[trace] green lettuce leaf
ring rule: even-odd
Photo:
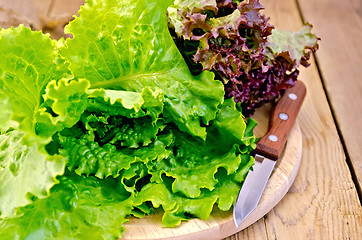
[[[256,123],[249,119],[247,124],[231,99],[224,100],[223,83],[215,81],[213,73],[206,71],[196,77],[191,74],[182,56],[174,44],[167,25],[166,10],[172,0],[139,0],[135,1],[115,0],[88,0],[75,19],[65,29],[75,37],[66,40],[52,41],[47,36],[23,27],[0,31],[0,92],[0,144],[0,210],[3,217],[0,221],[0,239],[118,239],[124,230],[122,225],[131,214],[140,217],[152,213],[154,208],[162,207],[164,211],[163,226],[172,227],[191,217],[208,218],[215,204],[223,211],[230,209],[236,198],[243,180],[255,161],[249,154],[255,146],[255,136],[251,133]],[[214,0],[205,0],[203,4],[216,5]],[[185,1],[196,7],[193,1]]]
[[[152,209],[160,207],[165,211],[162,220],[163,227],[173,227],[192,217],[196,217],[206,220],[209,216],[216,202],[220,210],[226,211],[231,208],[236,199],[242,183],[250,169],[254,164],[254,158],[249,154],[255,147],[256,139],[252,132],[257,123],[250,118],[245,124],[242,114],[236,110],[236,105],[231,99],[227,99],[220,107],[216,117],[207,129],[207,136],[206,141],[196,138],[192,138],[186,133],[172,130],[171,135],[173,139],[168,145],[168,149],[172,150],[166,158],[161,161],[152,161],[147,164],[149,172],[152,176],[149,183],[145,184],[137,196],[135,204],[137,209],[146,214],[152,213]],[[146,204],[151,201],[152,207]]]
[[[16,207],[23,206],[29,203],[34,196],[39,197],[43,197],[47,196],[47,191],[56,183],[55,176],[63,173],[64,163],[60,157],[61,156],[49,156],[42,145],[40,145],[34,141],[30,147],[24,143],[24,135],[18,131],[12,130],[0,135],[0,216],[5,217],[12,216]]]
[[[170,152],[164,142],[157,140],[148,146],[135,149],[124,149],[118,150],[115,145],[108,143],[100,147],[99,144],[84,137],[80,139],[70,137],[64,138],[61,137],[61,146],[60,153],[65,157],[67,168],[72,171],[73,171],[79,175],[85,174],[86,176],[93,175],[101,179],[111,176],[115,178],[123,174],[123,170],[127,170],[130,169],[132,164],[137,162],[146,163],[152,160],[159,160],[169,156]]]
[[[68,172],[67,174],[58,178],[60,182],[51,189],[49,198],[35,200],[32,204],[20,209],[18,217],[6,219],[0,223],[0,239],[56,239],[60,240],[67,239],[115,239],[119,238],[124,230],[123,224],[126,220],[126,218],[131,212],[134,199],[133,193],[128,192],[117,179],[109,178],[103,180],[99,180],[93,177],[82,177]]]
[[[150,0],[128,1],[116,1],[108,0],[104,1],[94,0],[89,2],[79,10],[79,16],[66,27],[65,32],[73,34],[74,38],[67,39],[65,48],[60,52],[70,63],[70,68],[77,78],[85,78],[89,80],[93,89],[98,88],[141,92],[143,87],[147,86],[160,89],[165,95],[165,116],[175,122],[181,130],[202,138],[206,139],[206,129],[201,123],[208,125],[211,120],[215,118],[217,108],[223,101],[224,94],[222,85],[219,81],[215,81],[213,73],[205,72],[198,76],[192,76],[182,56],[175,45],[169,33],[167,23],[166,8],[173,2],[164,0],[155,2]]]
[[[34,133],[34,117],[40,106],[42,99],[41,97],[45,87],[52,79],[56,79],[61,76],[61,72],[57,71],[56,58],[57,60],[57,52],[55,49],[55,43],[50,39],[48,35],[45,35],[40,32],[35,32],[23,26],[17,28],[3,29],[0,30],[0,95],[2,99],[8,99],[6,109],[11,110],[11,119],[19,122],[19,128],[24,131]],[[1,104],[0,109],[4,109]],[[5,102],[0,102],[2,105]]]
[[[12,113],[11,108],[10,98],[2,95],[0,95],[0,107],[1,105],[0,112],[0,133],[3,131],[5,131],[11,127],[14,126],[12,127],[18,128],[18,123],[15,121],[11,120]]]
[[[228,211],[235,202],[240,189],[240,183],[229,178],[225,171],[220,171],[217,176],[218,178],[222,178],[212,191],[204,189],[203,190],[198,198],[188,198],[184,196],[173,193],[171,189],[172,180],[165,178],[163,182],[159,183],[150,183],[143,187],[137,196],[135,202],[136,207],[140,206],[141,209],[146,212],[153,212],[143,203],[152,202],[152,207],[157,208],[161,206],[164,211],[162,219],[162,227],[174,227],[178,225],[183,221],[195,217],[205,220],[209,217],[213,209],[214,204],[216,203],[221,211]]]
[[[44,103],[36,116],[36,133],[41,136],[51,136],[58,131],[71,127],[79,121],[81,115],[85,110],[87,106],[89,82],[83,79],[78,81],[71,79],[62,78],[58,81],[53,80],[46,86],[44,96],[43,94]]]
[[[241,161],[240,155],[238,155],[238,146],[236,145],[222,151],[215,150],[215,145],[209,145],[208,142],[199,141],[196,139],[192,139],[185,134],[180,132],[175,134],[175,142],[172,146],[172,152],[168,158],[163,160],[164,161],[153,162],[153,166],[150,172],[153,176],[152,181],[161,182],[162,180],[162,174],[164,174],[175,179],[172,185],[172,191],[181,193],[188,197],[193,198],[200,196],[202,187],[210,190],[214,189],[217,182],[214,176],[220,168],[225,168],[229,174],[235,173],[238,168]]]
[[[158,154],[164,156],[167,147],[159,140],[157,134],[164,129],[165,125],[160,115],[163,110],[163,94],[158,90],[152,91],[148,88],[144,88],[141,93],[112,90],[108,90],[98,89],[89,91],[88,97],[85,102],[77,101],[78,105],[82,105],[86,109],[80,117],[80,121],[76,125],[71,128],[65,129],[58,134],[53,141],[58,141],[59,153],[65,157],[66,163],[69,170],[74,171],[78,174],[93,175],[103,179],[109,176],[117,177],[123,169],[129,169],[132,163],[140,161],[146,162],[150,160],[161,158]]]
[[[208,133],[206,141],[196,138],[192,138],[186,133],[173,130],[174,139],[169,148],[173,150],[167,158],[162,161],[155,161],[150,169],[152,176],[151,181],[162,182],[162,174],[176,179],[172,184],[172,191],[181,193],[188,197],[193,198],[200,196],[202,188],[213,190],[215,186],[218,182],[214,175],[222,168],[226,170],[228,175],[234,174],[240,168],[242,168],[251,160],[251,165],[245,168],[243,172],[238,174],[239,179],[246,174],[253,162],[250,158],[250,153],[256,146],[256,139],[254,135],[249,132],[256,126],[255,122],[249,120],[249,124],[248,128],[241,113],[236,110],[235,103],[232,99],[227,99],[221,106],[216,118],[207,129]],[[243,156],[248,161],[241,164]],[[244,135],[247,128],[247,135]]]
[[[224,135],[223,139],[219,139],[218,141],[223,143],[228,142],[236,142],[243,143],[244,139],[244,133],[246,128],[246,124],[243,117],[242,113],[236,110],[236,103],[230,98],[225,100],[225,101],[220,107],[219,113],[217,114],[216,119],[212,121],[212,125],[217,129],[219,133]],[[235,126],[239,126],[236,129]]]
[[[87,176],[93,174],[99,178],[103,179],[109,176],[117,177],[122,169],[128,169],[132,163],[138,160],[137,156],[133,156],[133,157],[118,151],[115,146],[110,144],[106,144],[101,148],[97,142],[90,141],[85,138],[79,139],[68,137],[61,140],[62,149],[60,151],[61,154],[65,156],[67,166],[70,170],[75,172],[80,175],[84,174]]]
[[[111,115],[120,115],[125,116],[129,118],[139,118],[145,116],[150,116],[155,122],[163,111],[164,105],[164,94],[159,89],[155,89],[151,90],[149,87],[145,87],[139,92],[141,93],[127,91],[117,90],[110,90],[98,89],[90,90],[90,97],[95,100],[89,104],[92,111],[100,111],[109,113]]]
[[[59,156],[51,156],[43,149],[49,139],[36,136],[36,116],[42,104],[42,96],[45,86],[53,79],[57,79],[63,76],[61,71],[57,66],[56,61],[58,57],[54,42],[48,36],[38,32],[34,32],[24,26],[0,30],[0,105],[1,112],[0,139],[0,217],[13,216],[15,208],[27,204],[34,197],[44,197],[55,182],[55,176],[64,172],[64,164]]]

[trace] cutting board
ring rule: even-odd
[[[302,136],[298,122],[297,120],[292,129],[285,148],[281,158],[278,162],[267,184],[263,194],[257,207],[244,221],[237,229],[233,220],[232,209],[226,212],[220,211],[216,207],[207,221],[203,221],[199,219],[193,219],[187,222],[182,222],[178,227],[172,228],[162,228],[161,224],[162,212],[157,212],[141,219],[131,218],[129,222],[124,225],[126,229],[121,239],[128,240],[139,240],[143,239],[152,240],[158,239],[177,240],[202,239],[208,240],[213,239],[221,239],[234,234],[249,226],[261,218],[274,208],[285,195],[292,184],[297,174],[301,160],[302,148]],[[259,123],[255,131],[255,135],[259,137],[266,133],[268,126],[268,118],[271,106],[267,105],[257,111],[253,117]]]

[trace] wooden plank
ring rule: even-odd
[[[0,0],[0,9],[3,9],[5,13],[5,11],[9,11],[13,13],[12,15],[8,16],[8,20],[12,20],[10,19],[19,14],[20,18],[19,22],[15,21],[14,24],[17,25],[22,21],[26,20],[27,25],[31,25],[34,29],[38,30],[42,29],[42,25],[51,2],[51,0],[26,0],[28,1],[20,0]],[[7,16],[2,16],[5,17]],[[0,21],[1,23],[1,18]]]
[[[362,126],[361,122],[362,118],[362,48],[361,44],[362,34],[362,5],[361,1],[353,0],[346,0],[342,1],[338,0],[304,0],[299,2],[305,20],[311,22],[314,26],[315,31],[322,39],[320,48],[316,55],[321,71],[327,92],[339,127],[343,136],[349,156],[358,179],[359,187],[362,183]]]
[[[49,16],[56,18],[70,18],[77,13],[80,8],[81,5],[84,5],[85,1],[86,0],[52,0],[52,6],[49,12]]]
[[[22,0],[15,0],[11,1],[5,0],[0,0],[0,21],[1,27],[7,28],[13,26],[18,26],[19,24],[23,24],[28,27],[31,26],[36,29],[40,29],[39,28],[41,24],[38,18],[38,14],[37,10],[32,1],[25,2]]]
[[[42,30],[46,33],[50,33],[51,37],[57,39],[61,37],[70,37],[64,35],[63,29],[66,24],[73,19],[73,15],[77,13],[81,5],[84,4],[85,0],[15,0],[11,1],[5,0],[0,0],[0,26],[5,28],[22,24],[29,26],[36,30]]]
[[[47,14],[47,20],[43,27],[44,31],[50,33],[52,38],[58,39],[61,37],[69,37],[72,35],[64,35],[64,26],[69,22],[74,19],[74,15],[76,15],[81,5],[85,4],[85,0],[52,0],[49,10]],[[36,0],[41,1],[43,0]]]
[[[233,235],[225,239],[230,240],[268,240],[269,238],[266,231],[265,226],[265,222],[264,217],[257,222],[247,228],[240,233],[236,234]]]
[[[9,28],[13,26],[18,26],[21,24],[22,24],[27,27],[29,27],[33,26],[33,21],[15,10],[10,8],[5,8],[0,4],[0,27],[3,28]]]
[[[300,79],[307,83],[307,95],[299,116],[299,120],[303,135],[303,154],[300,169],[297,177],[289,192],[279,204],[266,216],[265,223],[268,239],[288,239],[292,237],[296,239],[362,239],[362,211],[355,186],[345,160],[346,159],[327,101],[316,66],[313,62],[308,69],[301,69]],[[271,21],[279,29],[298,31],[302,25],[296,2],[291,0],[263,0],[262,4],[266,7],[266,15],[271,17]],[[227,240],[244,239],[247,232],[243,231]],[[318,4],[314,0],[312,4]],[[315,30],[318,34],[320,30]]]

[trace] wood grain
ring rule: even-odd
[[[319,50],[316,55],[328,96],[330,100],[335,117],[342,134],[351,161],[355,172],[358,179],[359,187],[361,187],[362,179],[362,149],[361,145],[362,141],[362,69],[362,48],[361,44],[362,34],[362,2],[357,0],[346,0],[342,1],[336,0],[304,0],[299,2],[304,19],[312,23],[316,31],[322,40]]]
[[[63,30],[65,25],[72,20],[74,15],[76,15],[81,5],[84,4],[85,0],[10,0],[0,0],[0,27],[7,28],[13,26],[17,26],[20,24],[30,27],[35,30],[41,30],[45,33],[50,33],[51,38],[58,39],[61,37],[68,37],[71,35],[65,35]]]
[[[50,33],[53,39],[58,39],[62,37],[66,38],[72,36],[69,34],[64,34],[64,26],[69,22],[74,19],[74,15],[76,15],[81,5],[85,4],[85,0],[52,0],[48,10],[46,20],[43,25],[42,28],[44,32]],[[42,0],[35,0],[40,2],[44,0]]]
[[[161,212],[139,219],[132,218],[129,222],[124,225],[126,229],[121,239],[128,240],[138,240],[145,239],[149,240],[158,239],[182,240],[195,239],[203,239],[207,240],[224,238],[236,233],[256,222],[272,209],[284,196],[292,184],[297,174],[300,164],[302,152],[302,137],[298,122],[293,127],[284,152],[278,162],[276,167],[269,180],[263,194],[257,207],[242,223],[237,229],[235,225],[232,214],[232,210],[225,212],[214,210],[210,218],[206,221],[195,219],[183,223],[179,226],[175,228],[162,228],[161,223],[162,212]],[[259,136],[265,134],[268,127],[268,113],[271,108],[264,108],[259,110],[256,117],[259,123],[259,126],[257,131]]]
[[[51,0],[43,0],[41,5],[36,4],[41,0],[29,0],[25,2],[24,0],[0,0],[0,13],[2,12],[4,14],[0,14],[0,21],[1,27],[17,26],[20,24],[25,24],[26,26],[30,26],[35,29],[40,30],[42,25],[42,20],[45,16]]]
[[[289,192],[282,200],[265,218],[260,220],[264,222],[265,229],[251,226],[252,230],[255,235],[264,230],[268,239],[295,239],[362,239],[362,218],[361,207],[353,181],[346,162],[346,158],[331,113],[316,66],[312,58],[312,65],[306,69],[301,69],[300,79],[306,83],[308,93],[299,115],[299,121],[303,134],[303,154],[300,169],[296,179]],[[298,31],[303,24],[295,1],[287,0],[262,0],[266,15],[271,17],[271,22],[279,29]],[[227,239],[245,239],[250,233],[245,230]],[[307,1],[311,4],[317,4],[317,1]],[[260,222],[257,226],[263,226]],[[320,44],[323,45],[323,39]]]

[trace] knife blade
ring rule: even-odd
[[[248,174],[244,182],[240,191],[234,207],[233,214],[235,224],[237,228],[243,221],[257,206],[269,178],[273,170],[277,160],[281,154],[302,104],[306,93],[306,88],[302,81],[296,81],[294,86],[286,90],[282,96],[278,101],[271,114],[269,122],[269,128],[267,132],[258,142],[255,151],[255,164],[252,169]]]

